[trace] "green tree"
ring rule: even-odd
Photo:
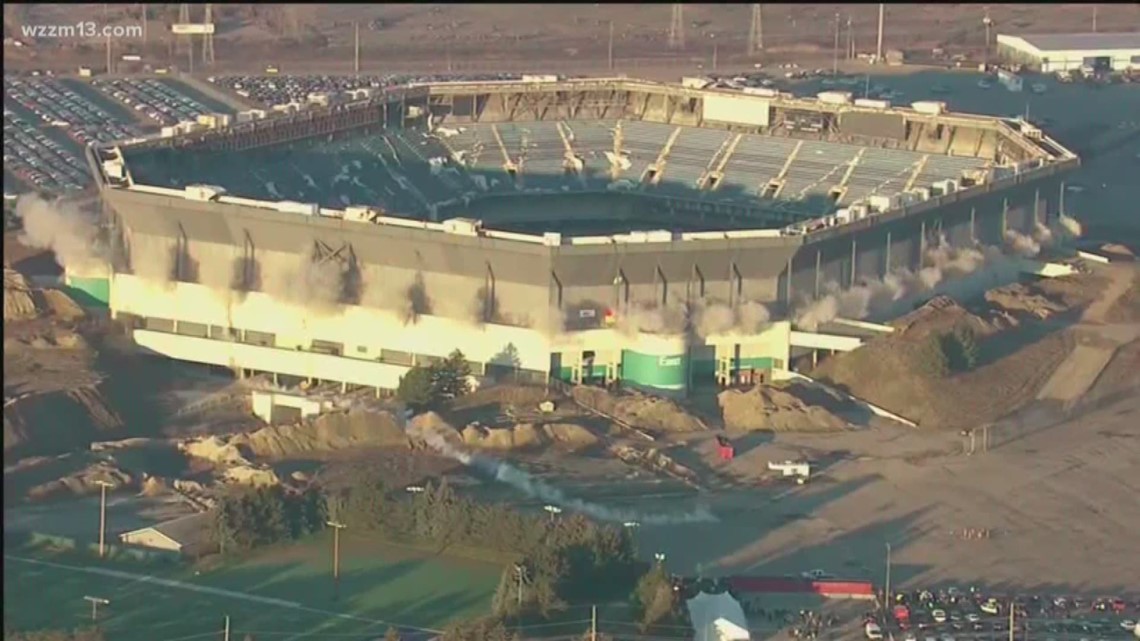
[[[916,357],[916,364],[921,374],[931,377],[939,378],[947,375],[951,371],[946,349],[940,336],[930,335],[919,345]]]
[[[456,349],[445,359],[432,365],[433,396],[435,400],[451,400],[465,395],[470,391],[469,378],[471,374],[471,368],[465,356],[460,350]]]
[[[420,367],[413,367],[401,378],[396,393],[399,400],[414,410],[420,410],[432,404],[435,400],[434,371]]]
[[[674,593],[670,576],[661,563],[656,563],[638,582],[632,598],[635,610],[638,614],[641,621],[641,628],[644,633],[654,625],[664,622],[672,615],[674,608]]]
[[[501,619],[494,617],[486,617],[467,621],[459,621],[452,624],[445,629],[442,635],[442,641],[519,641],[517,636],[509,632]]]
[[[402,637],[400,633],[397,629],[393,627],[389,627],[386,632],[384,636],[384,641],[402,641]]]

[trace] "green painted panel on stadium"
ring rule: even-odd
[[[655,389],[678,391],[686,389],[688,376],[688,358],[684,354],[668,355],[648,355],[628,350],[622,350],[622,379],[632,383]]]
[[[92,308],[108,308],[110,297],[110,281],[106,278],[88,278],[68,276],[66,279],[65,290],[80,306]]]

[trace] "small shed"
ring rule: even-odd
[[[178,553],[185,557],[195,557],[212,550],[210,516],[205,513],[196,513],[120,534],[120,541],[125,544]]]

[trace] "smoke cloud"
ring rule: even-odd
[[[295,268],[283,270],[269,279],[269,289],[273,296],[289,304],[320,314],[332,314],[339,310],[350,283],[350,269],[348,262],[333,258],[322,260],[314,255],[300,258]]]
[[[618,315],[617,322],[617,328],[624,333],[631,335],[641,332],[659,334],[678,334],[684,331],[686,324],[686,314],[683,308],[676,306],[660,306],[640,304],[629,304],[626,310]]]
[[[718,522],[717,518],[705,507],[682,513],[651,513],[638,510],[613,508],[566,495],[563,491],[506,462],[490,456],[470,453],[452,445],[437,431],[425,429],[422,434],[425,443],[441,454],[481,473],[496,481],[510,486],[531,498],[588,516],[599,521],[613,523],[624,523],[634,521],[647,526],[657,526],[709,522]]]
[[[938,243],[926,251],[924,265],[917,273],[905,268],[892,271],[881,280],[867,281],[853,287],[845,288],[834,282],[826,283],[823,296],[802,306],[793,312],[793,320],[796,325],[810,331],[816,331],[820,325],[840,317],[856,319],[864,319],[876,310],[884,308],[909,296],[934,289],[949,275],[965,275],[979,270],[996,252],[986,252],[977,248],[953,248],[945,237],[941,236]]]
[[[1036,222],[1032,234],[1026,234],[1013,229],[1006,230],[1004,239],[1014,253],[1025,258],[1033,258],[1039,255],[1044,247],[1051,245],[1054,240],[1053,231],[1042,223]]]
[[[1063,231],[1073,237],[1078,238],[1083,237],[1083,228],[1080,222],[1073,218],[1063,214],[1059,217],[1058,221]]]
[[[734,308],[723,303],[711,301],[697,304],[693,311],[693,329],[702,338],[712,335],[736,332],[742,334],[755,334],[772,318],[770,312],[763,304],[753,301],[745,301]]]
[[[90,275],[106,274],[108,270],[109,251],[101,235],[96,219],[76,205],[62,200],[49,201],[35,194],[25,194],[16,201],[15,215],[22,220],[23,229],[18,237],[21,243],[30,247],[52,251],[58,264],[65,269]]]

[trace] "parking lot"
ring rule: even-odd
[[[180,90],[171,84],[155,78],[121,78],[117,79],[97,79],[91,82],[93,87],[132,110],[141,118],[145,118],[157,126],[170,126],[187,121],[196,121],[200,115],[228,110],[207,104],[186,92]]]
[[[310,94],[322,94],[336,96],[362,89],[377,89],[414,82],[467,81],[517,80],[521,76],[513,74],[424,75],[420,76],[401,74],[350,76],[328,75],[294,76],[272,75],[235,75],[211,76],[206,79],[218,87],[264,107],[294,103],[306,103]]]
[[[926,590],[894,593],[892,608],[885,616],[884,628],[897,639],[908,641],[948,641],[959,638],[966,639],[1002,641],[1010,637],[1010,606],[1014,608],[1013,631],[1015,638],[1053,639],[1060,638],[1089,639],[1133,639],[1136,620],[1140,615],[1140,601],[1116,597],[1087,599],[1071,596],[1047,595],[1031,595],[1014,597],[986,595],[978,591],[950,589],[937,592]]]
[[[135,137],[141,134],[141,130],[61,81],[53,79],[26,79],[4,78],[4,164],[6,171],[25,185],[47,192],[60,193],[80,191],[91,182],[81,152],[82,147],[93,141],[105,141]]]

